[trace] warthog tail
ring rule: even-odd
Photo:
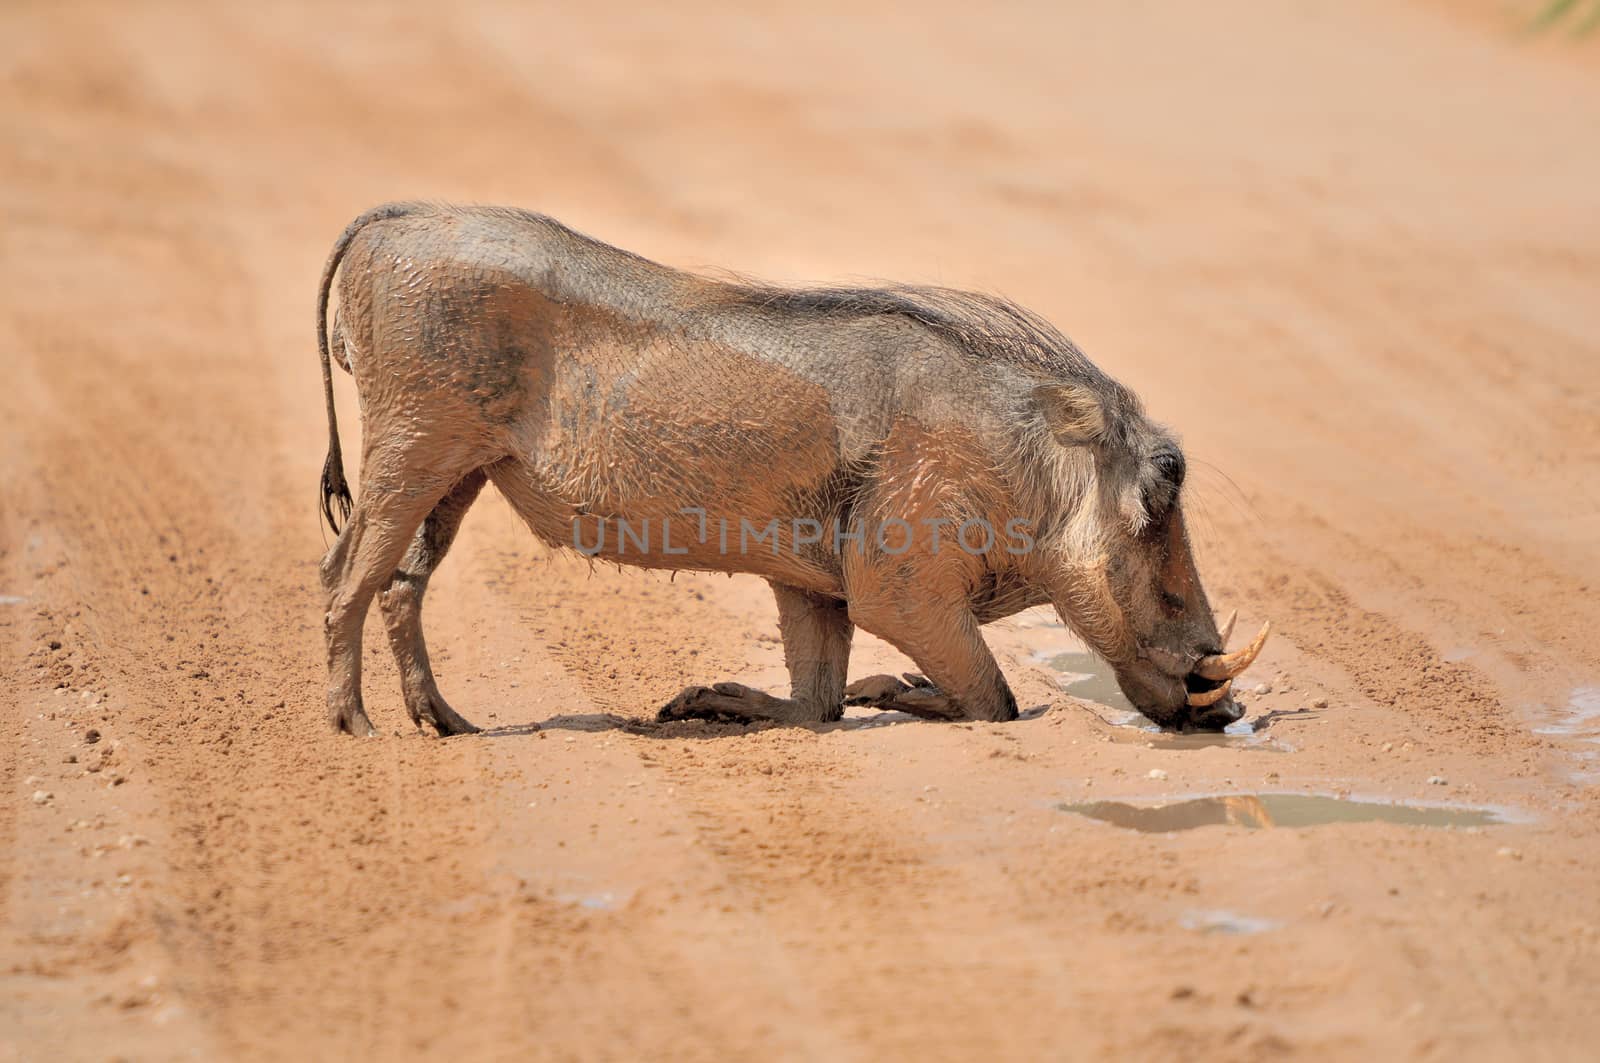
[[[329,432],[329,446],[322,473],[320,488],[322,517],[336,534],[351,514],[353,499],[345,476],[337,425],[332,380],[327,314],[331,286],[339,265],[355,235],[370,222],[403,216],[420,209],[418,204],[394,203],[371,209],[350,223],[335,242],[321,277],[317,307],[317,331]]]

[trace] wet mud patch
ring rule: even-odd
[[[1591,739],[1600,737],[1600,686],[1581,686],[1573,690],[1564,706],[1542,713],[1534,727],[1536,733],[1553,736]]]
[[[1600,785],[1600,686],[1588,685],[1573,689],[1564,705],[1535,711],[1532,731],[1566,745],[1578,767],[1568,775],[1572,781],[1582,785]]]
[[[1278,928],[1280,924],[1273,920],[1219,909],[1215,910],[1196,910],[1185,913],[1178,924],[1185,929],[1205,934],[1213,934],[1229,936],[1241,936],[1259,934]]]
[[[1510,822],[1504,813],[1495,809],[1380,802],[1323,795],[1283,793],[1205,796],[1170,802],[1138,802],[1104,801],[1058,804],[1059,810],[1144,833],[1166,833],[1208,826],[1235,826],[1250,829],[1298,828],[1345,823],[1387,823],[1405,826],[1440,828],[1462,828],[1490,826]]]

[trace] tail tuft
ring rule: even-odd
[[[335,441],[326,457],[321,479],[321,495],[322,515],[329,528],[337,535],[348,521],[353,507],[353,498],[345,477],[339,445]]]

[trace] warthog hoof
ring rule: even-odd
[[[479,733],[481,729],[467,720],[458,713],[436,692],[424,697],[419,705],[410,712],[413,723],[420,727],[426,724],[432,726],[440,737]]]
[[[330,722],[336,732],[348,734],[360,738],[374,737],[378,733],[361,706],[357,706],[330,710]]]

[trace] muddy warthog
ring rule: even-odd
[[[1259,653],[1266,629],[1247,650],[1228,656],[1191,557],[1181,503],[1186,461],[1172,435],[1146,418],[1137,399],[1043,320],[999,298],[925,287],[790,289],[714,280],[668,268],[585,237],[542,215],[513,209],[395,203],[362,214],[339,237],[321,279],[317,321],[331,440],[322,479],[323,511],[339,536],[323,561],[331,723],[344,732],[373,734],[360,690],[362,618],[378,594],[411,719],[448,735],[476,730],[437,691],[419,619],[425,587],[482,486],[491,480],[542,541],[627,565],[759,574],[774,588],[791,687],[785,698],[729,683],[683,690],[660,716],[728,716],[798,724],[837,720],[848,702],[935,718],[1013,719],[1017,705],[980,632],[980,625],[1044,602],[1111,664],[1130,700],[1159,725],[1217,729],[1240,717],[1228,684]],[[364,421],[360,489],[352,510],[335,424],[330,355],[355,377]],[[853,629],[858,625],[905,651],[924,675],[845,682]],[[326,312],[335,273],[341,301],[330,338]]]

